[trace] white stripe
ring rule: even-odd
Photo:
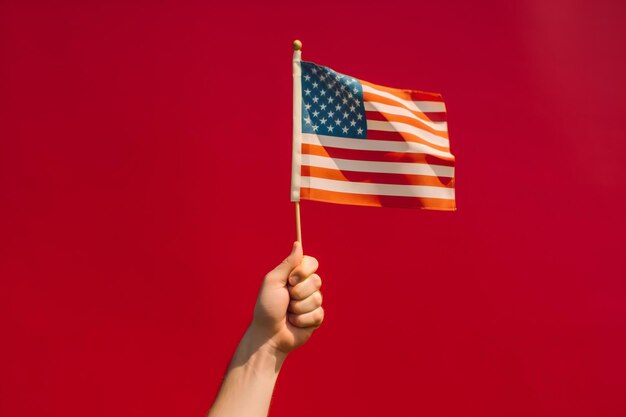
[[[449,146],[449,140],[427,131],[405,123],[394,121],[387,121],[367,120],[367,129],[375,131],[398,132],[411,134],[431,144],[448,148]]]
[[[444,102],[430,101],[412,101],[422,112],[430,112],[434,113],[439,112],[446,112],[446,107]]]
[[[449,152],[439,151],[421,143],[397,141],[374,140],[368,139],[356,139],[319,135],[308,133],[302,133],[302,143],[322,146],[326,146],[343,149],[369,150],[376,151],[403,152],[417,153],[431,155],[450,160],[454,159],[453,155]]]
[[[413,113],[404,107],[397,106],[380,103],[372,101],[364,101],[364,109],[367,111],[375,111],[386,114],[390,114],[394,115],[405,116],[415,119],[424,124],[430,127],[435,130],[443,132],[447,132],[447,122],[445,121],[436,122],[422,119],[418,117]]]
[[[419,175],[441,177],[448,177],[452,178],[454,175],[454,168],[446,166],[424,164],[420,163],[368,161],[333,158],[318,155],[302,154],[302,165],[345,171],[398,174],[413,175]]]
[[[363,91],[369,93],[375,94],[384,97],[388,98],[394,101],[404,105],[409,109],[418,111],[423,112],[445,112],[446,110],[445,103],[441,102],[427,101],[413,101],[400,98],[388,92],[376,89],[368,85],[362,84]]]
[[[306,176],[301,176],[301,184],[303,188],[308,188],[339,192],[370,195],[435,198],[438,198],[450,200],[454,200],[455,196],[454,188],[450,188],[429,186],[402,185],[398,185],[371,183],[362,183],[333,180],[319,178]]]

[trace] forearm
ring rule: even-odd
[[[271,348],[262,342],[252,331],[248,330],[242,339],[235,353],[219,393],[207,417],[232,417],[236,416],[257,417],[263,417],[267,416],[274,386],[286,354]]]

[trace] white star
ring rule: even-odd
[[[321,96],[325,96],[326,92],[325,90],[321,90],[320,93]]]
[[[311,104],[307,103],[305,103],[305,107],[307,111],[308,110],[311,108]]]
[[[348,101],[345,97],[343,98],[342,99],[343,104],[347,104],[348,102]]]
[[[320,121],[323,126],[326,122],[328,120],[324,118],[323,118],[321,118]]]
[[[317,82],[313,82],[312,85],[315,89],[316,88],[318,87],[318,83]]]
[[[346,112],[343,113],[343,118],[346,119],[348,118],[349,114]]]
[[[324,104],[323,104],[320,106],[321,110],[325,110],[327,106]]]
[[[305,117],[304,120],[306,124],[311,124],[311,119],[309,117]]]
[[[342,105],[337,104],[335,107],[335,108],[337,111],[340,110],[341,106]]]
[[[306,81],[310,81],[310,77],[311,78],[307,73],[305,76],[304,74],[304,78]]]
[[[323,81],[326,79],[326,75],[322,74],[320,77],[320,80]]]
[[[341,121],[338,119],[336,120],[335,121],[336,125],[339,125],[337,126],[341,125]]]
[[[360,120],[362,119],[362,114],[360,113],[357,114],[357,119]]]
[[[311,90],[307,88],[307,89],[304,90],[305,94],[306,95],[310,95],[311,91]]]
[[[348,93],[348,96],[351,100],[353,98],[353,94],[352,93]]]
[[[332,125],[328,125],[330,126],[327,126],[328,131],[332,133],[334,128]]]
[[[333,103],[334,101],[335,100],[331,97],[328,98],[328,103]]]
[[[358,89],[355,87],[353,90],[353,91],[356,95],[358,93]]]
[[[350,123],[351,126],[355,126],[356,125],[356,121],[355,120],[351,120]]]
[[[362,128],[358,128],[357,131],[358,134],[361,135],[363,134],[363,130]]]
[[[333,111],[329,111],[328,114],[328,116],[332,118],[334,116],[334,112]]]
[[[348,129],[347,127],[343,127],[342,130],[344,134],[347,134],[348,133]]]
[[[317,70],[314,66],[311,70],[311,71],[313,74],[317,74]]]
[[[317,125],[312,125],[313,130],[316,131],[318,130],[319,126]]]
[[[335,90],[335,96],[337,96],[337,97],[341,95],[339,94],[341,94],[339,90]]]
[[[312,113],[314,117],[316,117],[320,114],[319,113],[317,110]]]
[[[353,105],[349,107],[351,112],[355,112],[355,108],[356,109],[354,105]]]
[[[313,102],[316,103],[320,100],[319,99],[317,96],[314,96],[312,99]]]

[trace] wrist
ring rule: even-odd
[[[278,349],[271,337],[263,329],[259,327],[253,322],[248,328],[242,339],[244,341],[249,345],[255,347],[255,350],[263,354],[273,357],[282,364],[282,362],[286,359],[288,352]]]
[[[251,325],[242,338],[237,349],[234,360],[237,365],[241,365],[255,373],[272,377],[276,377],[283,363],[288,354],[273,346],[270,341],[266,338]]]

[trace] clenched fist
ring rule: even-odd
[[[273,389],[281,367],[289,352],[305,343],[314,331],[323,321],[322,297],[320,292],[321,278],[315,273],[319,264],[315,258],[303,255],[301,243],[296,242],[287,258],[280,264],[265,276],[255,308],[253,320],[240,342],[208,417],[266,417],[268,411]]]
[[[271,347],[283,353],[287,353],[305,343],[316,328],[320,326],[324,318],[324,311],[322,307],[322,296],[320,290],[322,283],[320,276],[315,273],[319,265],[315,258],[303,255],[302,248],[300,242],[295,242],[291,252],[285,260],[265,276],[254,311],[254,318],[249,330],[266,342]]]

